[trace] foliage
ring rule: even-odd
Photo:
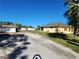
[[[33,26],[25,26],[28,28],[33,28]]]
[[[36,30],[40,30],[40,26],[38,25],[36,29]]]
[[[23,26],[21,24],[17,24],[15,25],[19,28]]]
[[[0,25],[14,25],[14,23],[7,21],[0,21]]]
[[[28,25],[30,26],[19,24],[21,23],[16,23],[16,24],[12,22],[8,21],[0,21],[0,25],[15,25],[19,28],[24,27],[29,28],[33,28],[33,26],[32,26]]]
[[[68,24],[73,26],[74,28],[74,37],[78,34],[79,26],[79,0],[65,0],[65,5],[67,6],[67,10],[64,15],[66,15],[64,16],[68,18]]]

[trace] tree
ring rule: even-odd
[[[38,30],[40,30],[40,26],[38,24],[37,29]]]
[[[30,26],[26,26],[29,28],[33,28],[33,26],[29,25]]]
[[[73,26],[74,30],[74,34],[73,32],[74,36],[75,39],[78,33],[79,27],[79,0],[65,0],[65,6],[67,6],[67,10],[64,15],[65,15],[65,18],[66,16],[68,20],[68,24]]]
[[[20,24],[16,24],[16,25],[18,28],[19,29],[23,26]]]
[[[14,25],[14,23],[7,21],[0,21],[0,25]]]

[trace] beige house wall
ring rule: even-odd
[[[43,28],[43,31],[48,32],[54,32],[52,33],[56,32],[56,28]]]
[[[66,28],[58,28],[58,31],[60,33],[67,33],[65,34],[69,33],[67,34],[72,33],[73,33],[72,28],[68,28],[70,27]],[[56,33],[57,29],[57,28],[43,28],[43,31],[46,32]]]
[[[73,28],[68,27],[64,32],[65,33],[73,33],[74,32]]]

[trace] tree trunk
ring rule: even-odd
[[[56,33],[59,33],[58,26],[56,29]]]
[[[74,28],[74,33],[73,33],[75,41],[77,37],[77,27]]]

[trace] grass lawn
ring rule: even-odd
[[[51,40],[58,43],[63,45],[64,46],[69,48],[78,53],[79,53],[79,46],[68,42],[68,41],[72,40],[73,37],[72,34],[68,34],[60,37],[57,37],[61,34],[57,35],[59,34],[54,34],[45,32],[41,32],[41,31],[36,30],[34,31],[19,31],[22,32],[29,32],[39,34],[45,36]],[[78,44],[79,42],[79,37],[77,40]],[[55,36],[54,37],[54,35],[55,35]]]

